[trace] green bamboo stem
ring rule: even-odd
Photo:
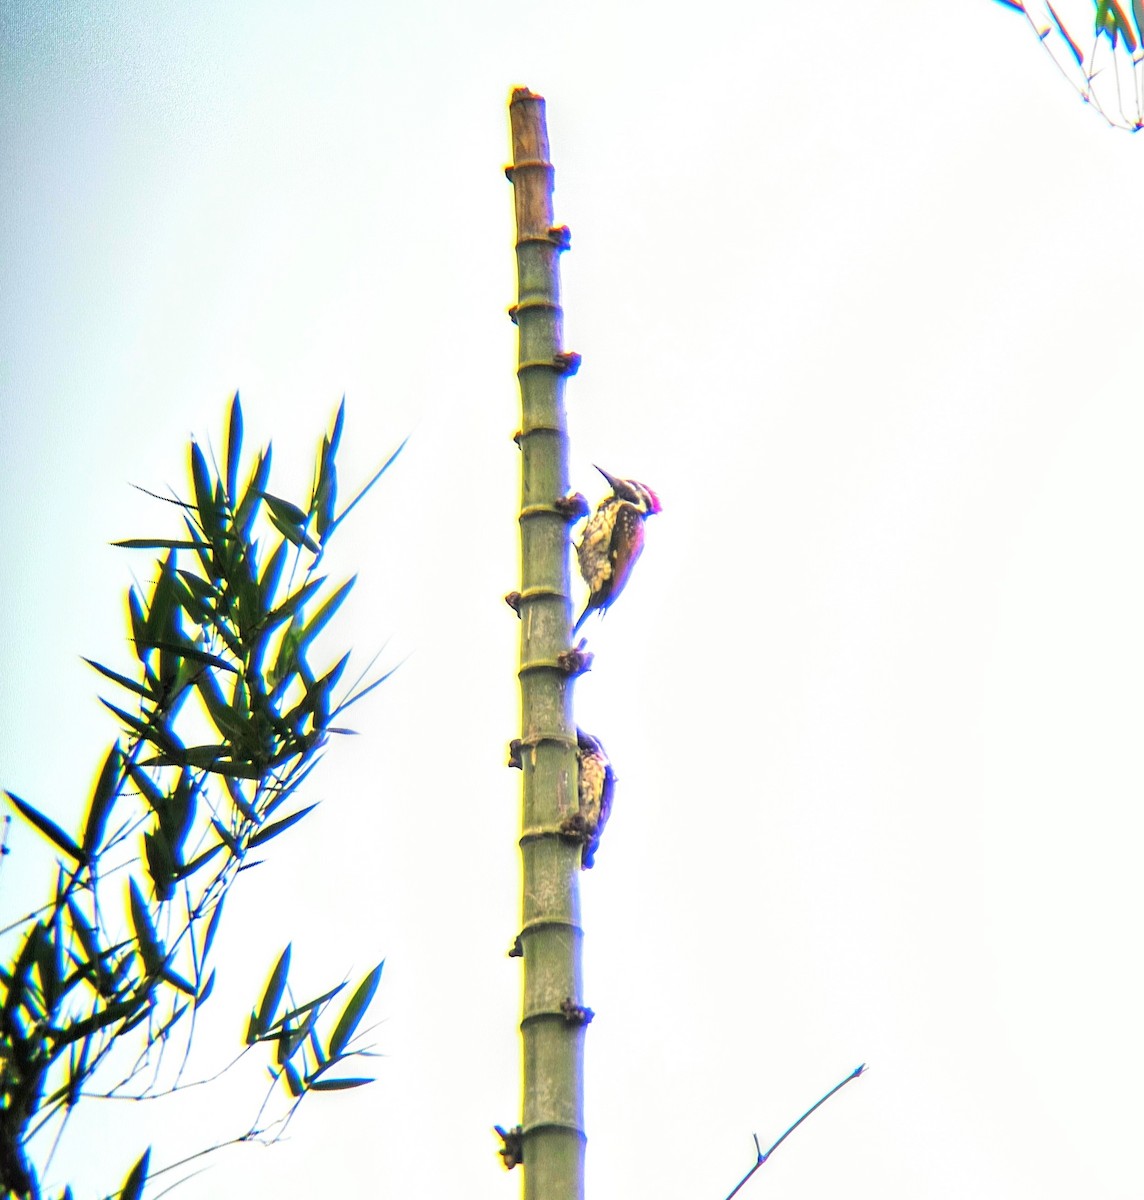
[[[582,1100],[584,1024],[570,1015],[581,1002],[580,845],[559,835],[561,821],[578,810],[575,724],[572,717],[572,674],[559,658],[568,649],[571,614],[568,517],[555,503],[568,493],[568,443],[564,404],[565,363],[562,359],[562,315],[559,284],[559,254],[567,245],[567,231],[553,229],[553,183],[543,98],[520,87],[513,92],[509,105],[513,160],[508,176],[513,181],[517,234],[518,299],[512,314],[519,331],[518,377],[523,411],[518,440],[522,456],[521,529],[520,656],[523,886],[521,948],[524,974],[522,1019],[523,1067],[522,1139],[525,1200],[582,1200],[585,1141]]]

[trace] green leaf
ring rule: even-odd
[[[242,850],[238,842],[217,818],[212,818],[211,823],[216,832],[230,851],[233,857],[237,859],[242,857]]]
[[[209,953],[223,913],[226,894],[225,892],[218,900],[211,915],[202,947],[201,956],[204,962]]]
[[[86,855],[98,849],[104,834],[108,817],[121,789],[123,778],[120,765],[122,754],[117,740],[106,759],[90,802],[84,830],[83,849]]]
[[[267,622],[268,628],[272,628],[294,614],[300,608],[319,590],[326,580],[327,576],[319,576],[307,582],[301,587],[286,597],[281,604],[270,613]]]
[[[167,539],[140,538],[119,540],[111,543],[114,547],[134,549],[156,549],[179,550],[183,549],[192,550],[196,548],[196,543],[192,541]]]
[[[222,542],[222,529],[219,514],[215,504],[213,490],[205,458],[197,442],[192,441],[190,451],[192,480],[201,529],[205,537],[215,546]]]
[[[238,390],[232,400],[229,418],[227,445],[227,492],[232,508],[236,508],[238,503],[237,494],[237,476],[241,453],[243,434],[243,419]]]
[[[260,597],[262,609],[269,610],[272,604],[279,584],[287,553],[287,544],[286,540],[280,540],[266,564],[258,581],[258,592]]]
[[[379,983],[384,964],[384,959],[362,981],[347,1004],[329,1039],[327,1048],[329,1057],[334,1060],[339,1057],[354,1034],[371,1001]]]
[[[140,695],[149,700],[154,701],[158,699],[151,689],[90,659],[82,659],[103,675],[128,690]]]
[[[374,1077],[353,1077],[342,1079],[312,1079],[308,1085],[310,1091],[333,1091],[350,1089],[374,1082]]]
[[[1110,10],[1114,16],[1116,27],[1121,34],[1130,53],[1135,53],[1137,46],[1137,42],[1123,8],[1116,0],[1108,0]]]
[[[34,955],[36,967],[40,982],[40,992],[44,1001],[45,1012],[49,1013],[54,1010],[59,999],[62,974],[62,968],[53,934],[53,930],[46,922],[36,925],[37,935],[34,947]]]
[[[332,532],[335,527],[341,523],[372,488],[394,462],[406,446],[409,440],[408,435],[389,458],[362,489],[341,514],[332,522],[327,533]]]
[[[161,974],[162,978],[184,993],[193,998],[197,995],[195,986],[181,975],[168,966],[165,966]]]
[[[129,613],[133,639],[138,659],[145,664],[148,658],[148,648],[146,644],[146,616],[142,600],[136,588],[132,586],[129,590],[128,595]]]
[[[306,532],[302,526],[283,521],[275,512],[271,511],[268,515],[271,524],[286,538],[295,546],[304,547],[315,553],[319,552],[320,548]]]
[[[217,843],[198,855],[185,865],[177,869],[176,878],[180,881],[187,879],[203,867],[223,848],[221,844]]]
[[[148,871],[157,899],[161,902],[169,901],[174,891],[175,865],[170,847],[161,829],[144,833],[144,856]]]
[[[285,988],[291,959],[291,946],[289,943],[282,953],[268,981],[257,1016],[257,1028],[260,1035],[265,1033],[271,1024]]]
[[[216,972],[213,968],[205,983],[197,995],[195,1002],[195,1006],[196,1010],[204,1004],[212,993],[214,987],[216,976]]]
[[[132,920],[143,963],[149,976],[160,976],[163,970],[165,955],[147,905],[135,879],[129,881],[129,895]]]
[[[1079,47],[1069,34],[1050,3],[1046,3],[1047,10],[1056,27],[1059,34],[1068,46],[1078,66],[1083,67],[1083,55]]]
[[[227,702],[212,671],[204,671],[196,680],[196,685],[209,715],[221,735],[230,743],[241,743],[249,722],[249,717],[235,712]]]
[[[262,492],[269,478],[272,456],[272,446],[268,445],[266,451],[259,454],[249,483],[235,516],[235,531],[238,538],[245,543],[248,539],[250,528],[256,515]]]
[[[106,1007],[61,1029],[52,1031],[56,1045],[61,1048],[122,1020],[129,1018],[134,1014],[136,1024],[141,1014],[146,1015],[147,1004],[140,1005],[139,999],[132,998],[113,1002]]]
[[[329,438],[329,452],[331,456],[336,455],[339,446],[344,424],[345,408],[345,396],[343,396],[336,414],[334,425]]]
[[[48,817],[10,791],[5,790],[5,793],[21,814],[60,849],[79,864],[84,864],[87,860],[85,853],[63,829]]]
[[[150,1147],[148,1147],[129,1174],[120,1193],[119,1200],[140,1200],[147,1180],[149,1163]]]
[[[239,669],[225,660],[211,653],[197,649],[193,644],[186,640],[172,642],[157,640],[152,644],[158,649],[169,653],[177,659],[181,658],[187,660],[199,663],[235,674],[240,674]]]
[[[316,807],[315,803],[291,815],[281,819],[266,826],[255,834],[250,840],[249,844],[250,848],[263,844],[284,831],[301,819]]]
[[[301,659],[310,645],[341,606],[356,581],[355,575],[339,587],[307,623],[301,637],[297,656]]]
[[[292,1063],[286,1061],[283,1068],[290,1094],[294,1097],[298,1097],[304,1094],[306,1087],[299,1073]]]
[[[262,496],[272,512],[282,522],[289,525],[305,526],[308,520],[308,516],[303,510],[293,503],[263,491]]]

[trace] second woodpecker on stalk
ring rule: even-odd
[[[592,611],[605,611],[622,591],[643,548],[644,540],[644,520],[662,510],[654,491],[637,481],[618,478],[597,467],[612,488],[612,494],[601,501],[585,527],[582,538],[576,548],[581,573],[590,590],[588,602],[572,630],[574,636]]]

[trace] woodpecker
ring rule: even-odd
[[[645,518],[661,511],[660,501],[651,489],[636,481],[617,478],[597,467],[612,488],[612,494],[602,500],[585,527],[581,541],[576,547],[581,573],[590,590],[589,601],[572,630],[574,636],[592,611],[607,609],[621,592],[643,548]]]
[[[611,811],[615,782],[615,775],[610,762],[599,740],[577,728],[579,780],[578,789],[580,812],[578,825],[583,834],[582,868],[592,868],[603,830]]]

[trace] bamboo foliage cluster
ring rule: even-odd
[[[1002,5],[1019,13],[1024,17],[1060,71],[1086,103],[1090,104],[1110,125],[1135,133],[1144,128],[1144,0],[1092,0],[1093,12],[1091,42],[1080,32],[1082,24],[1070,18],[1066,21],[1051,0],[998,0]]]
[[[149,588],[131,587],[127,604],[136,666],[130,674],[87,660],[120,694],[104,701],[125,730],[107,754],[79,829],[71,834],[30,803],[7,791],[14,808],[52,843],[60,858],[53,895],[39,910],[6,932],[19,937],[13,958],[0,969],[0,1177],[4,1196],[40,1200],[36,1148],[59,1137],[75,1104],[89,1096],[152,1097],[185,1086],[197,1012],[210,998],[216,977],[212,954],[230,889],[266,846],[316,807],[297,805],[297,792],[318,761],[341,713],[385,679],[338,691],[350,654],[318,672],[308,662],[313,645],[343,603],[355,580],[332,585],[319,567],[338,525],[392,463],[399,449],[339,514],[336,458],[344,420],[344,401],[319,451],[311,493],[304,508],[270,493],[271,447],[256,454],[245,484],[240,486],[244,418],[237,393],[231,404],[223,468],[213,467],[197,443],[189,449],[193,501],[181,501],[184,536],[123,540],[118,546],[162,552]],[[270,1052],[268,1093],[252,1126],[239,1140],[279,1132],[306,1094],[369,1083],[336,1070],[366,1052],[354,1039],[380,980],[380,963],[360,981],[347,1002],[331,1007],[346,983],[300,1001],[289,986],[290,952],[284,949],[245,1028],[245,1048],[263,1044]],[[149,1173],[149,1151],[135,1164],[120,1195],[140,1197]],[[285,1114],[268,1122],[267,1107],[279,1081],[289,1096]],[[138,1058],[124,1079],[110,1056],[132,1045]]]

